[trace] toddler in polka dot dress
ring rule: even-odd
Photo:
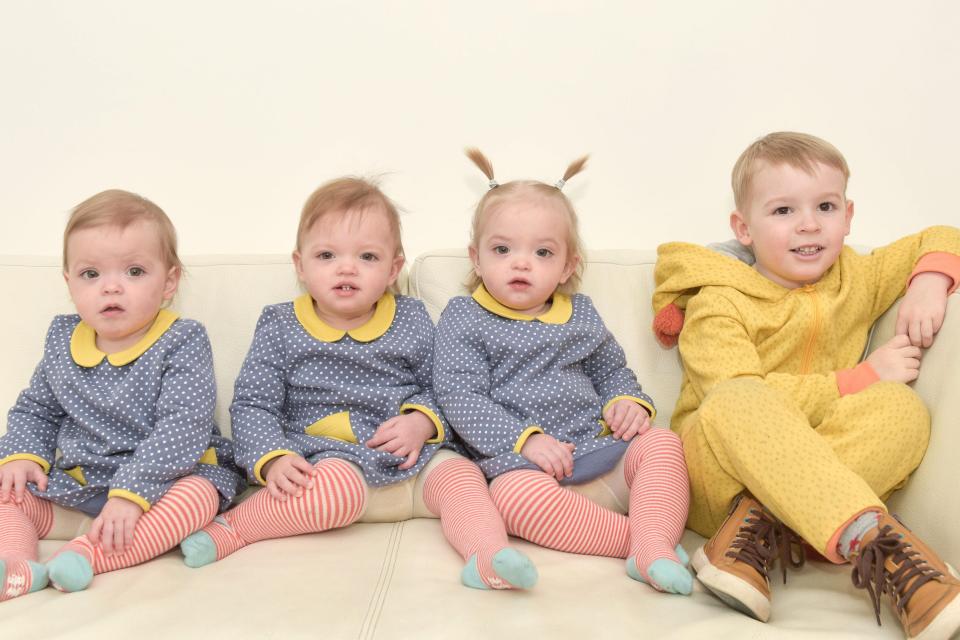
[[[242,476],[232,462],[232,444],[221,436],[213,418],[216,390],[209,339],[203,326],[166,308],[176,292],[183,267],[176,253],[176,233],[169,219],[156,204],[129,192],[112,189],[89,198],[73,210],[64,233],[63,274],[78,314],[56,316],[48,330],[42,359],[8,416],[7,432],[0,439],[0,601],[39,590],[50,583],[61,591],[85,590],[95,574],[140,564],[173,548],[189,534],[209,523],[234,497]],[[64,506],[94,517],[88,533],[68,542],[46,565],[38,564],[38,543],[67,515]]]
[[[511,534],[553,549],[626,559],[626,574],[661,591],[688,595],[693,587],[685,553],[678,543],[686,520],[689,486],[679,439],[667,429],[651,428],[655,407],[627,366],[624,353],[587,296],[573,293],[579,280],[582,253],[573,206],[561,190],[563,183],[584,168],[585,158],[572,163],[556,186],[528,180],[497,184],[490,161],[477,150],[469,150],[468,155],[489,179],[491,188],[480,201],[474,214],[469,252],[473,265],[472,296],[452,298],[439,320],[434,383],[439,404],[452,425],[491,482],[491,494]]]
[[[509,546],[504,524],[491,500],[485,480],[476,465],[457,453],[461,451],[435,402],[432,387],[434,327],[422,302],[390,292],[404,262],[397,208],[375,185],[363,179],[341,178],[321,186],[308,199],[302,211],[293,258],[296,271],[307,292],[293,301],[265,307],[258,322],[253,342],[238,377],[231,412],[238,461],[252,479],[266,487],[181,544],[186,564],[196,567],[217,561],[253,542],[344,527],[358,520],[379,521],[409,517],[412,503],[414,516],[439,517],[447,539],[466,561],[460,579],[469,587],[503,589],[532,587],[538,574],[527,558]]]

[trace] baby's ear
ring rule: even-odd
[[[568,260],[559,283],[564,285],[575,272],[581,261],[581,256],[577,255],[573,255]]]
[[[469,258],[471,263],[471,267],[478,276],[480,275],[479,273],[478,252],[476,248],[472,246],[468,248]]]
[[[177,266],[172,266],[168,271],[166,277],[166,281],[163,294],[165,300],[170,300],[177,291],[182,272],[181,268]]]
[[[736,238],[742,245],[747,246],[752,245],[752,238],[747,224],[746,217],[743,213],[738,210],[734,210],[730,215],[729,219],[730,227]]]
[[[405,262],[405,256],[401,255],[394,256],[393,262],[391,266],[391,270],[390,274],[389,285],[393,285],[396,281]]]

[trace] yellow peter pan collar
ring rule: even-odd
[[[396,300],[391,292],[385,292],[377,302],[373,316],[365,323],[359,327],[348,330],[343,330],[332,327],[319,318],[315,311],[312,298],[308,293],[297,298],[294,302],[294,308],[297,319],[306,331],[315,338],[324,342],[335,342],[347,335],[359,342],[370,342],[382,336],[391,327],[396,311]]]
[[[537,316],[532,316],[521,313],[504,305],[495,299],[485,288],[482,283],[472,294],[473,299],[485,309],[499,316],[513,320],[530,321],[536,320],[549,324],[564,324],[572,317],[572,303],[570,297],[562,293],[555,292],[552,297],[552,303],[550,309]]]
[[[80,366],[88,368],[95,367],[101,363],[105,357],[112,366],[123,366],[137,359],[151,347],[169,328],[179,318],[178,314],[166,309],[160,309],[153,323],[144,336],[132,346],[119,352],[107,354],[96,347],[96,331],[90,326],[82,321],[77,324],[71,336],[70,349],[74,362]]]

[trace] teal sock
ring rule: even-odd
[[[89,586],[93,578],[93,570],[90,562],[82,555],[74,551],[64,551],[50,560],[47,564],[50,582],[59,590],[66,592],[72,592],[84,590]]]
[[[537,569],[529,559],[519,551],[511,547],[504,547],[493,556],[491,563],[497,576],[515,588],[526,589],[533,587],[538,579]],[[479,572],[477,554],[473,554],[468,560],[461,573],[461,582],[468,587],[479,589],[491,589],[482,578]]]
[[[211,536],[207,533],[203,531],[197,531],[183,540],[180,545],[180,549],[184,557],[184,561],[187,566],[194,568],[201,567],[216,561],[216,546]]]
[[[26,565],[30,572],[31,576],[31,586],[25,593],[31,593],[44,588],[48,585],[48,573],[45,565],[30,560],[22,561]],[[8,592],[7,596],[12,594],[8,593],[14,590],[13,596],[22,594],[23,578],[9,577],[6,574],[7,564],[4,560],[0,559],[0,587]],[[15,567],[19,562],[14,562],[11,566]]]
[[[626,561],[626,569],[628,576],[635,580],[645,583],[652,582],[654,587],[665,592],[687,595],[692,594],[693,580],[689,570],[685,566],[689,564],[689,557],[682,546],[678,545],[675,549],[679,562],[668,558],[660,558],[651,563],[647,570],[649,581],[644,577],[637,566],[635,557],[629,557]]]

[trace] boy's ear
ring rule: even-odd
[[[849,235],[851,227],[851,223],[854,212],[854,202],[851,200],[847,200],[845,210],[845,236]]]
[[[752,238],[744,215],[738,210],[734,210],[730,215],[729,221],[730,227],[736,238],[742,245],[747,246],[752,245]]]
[[[574,273],[581,260],[580,255],[575,255],[568,260],[560,279],[560,284],[565,284]]]
[[[167,271],[166,280],[163,293],[163,300],[171,300],[177,290],[182,273],[182,271],[178,266],[173,266]]]
[[[301,255],[299,250],[294,250],[291,255],[292,259],[297,275],[299,281],[302,282],[304,281],[304,277],[303,273]]]
[[[402,255],[396,255],[392,262],[388,286],[392,286],[396,281],[405,262],[405,257]]]

